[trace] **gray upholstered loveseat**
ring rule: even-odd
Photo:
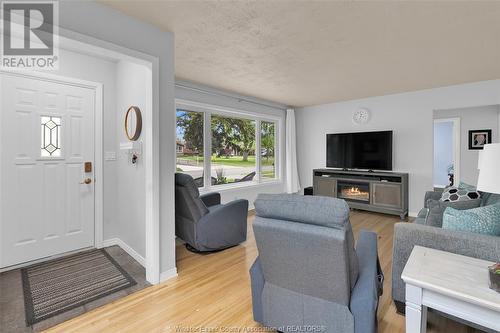
[[[395,224],[393,251],[392,276],[392,297],[399,313],[404,313],[405,309],[405,284],[401,278],[401,274],[406,263],[414,246],[418,245],[481,259],[493,261],[500,261],[500,237],[491,236],[473,233],[442,229],[442,217],[438,216],[439,210],[431,215],[429,209],[429,203],[433,200],[439,200],[441,197],[441,193],[436,191],[431,191],[426,193],[424,200],[424,207],[420,212],[416,220],[412,223],[399,223]],[[481,193],[480,205],[483,206],[500,203],[500,194]]]
[[[355,249],[353,235],[349,219],[349,208],[345,201],[333,198],[295,195],[260,195],[255,202],[256,216],[253,227],[259,255],[250,270],[252,290],[253,316],[256,321],[282,332],[314,331],[347,333],[351,332],[366,333],[376,332],[378,299],[381,293],[380,272],[377,253],[377,236],[374,232],[361,231]]]

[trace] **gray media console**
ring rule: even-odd
[[[330,169],[315,169],[313,172],[313,195],[327,196],[339,198],[346,200],[351,208],[396,215],[399,215],[402,220],[406,219],[408,212],[408,173],[382,172],[354,171],[349,171]]]

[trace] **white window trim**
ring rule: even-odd
[[[254,181],[250,181],[242,183],[231,183],[227,184],[210,186],[201,188],[199,188],[199,193],[203,194],[211,192],[223,192],[241,189],[242,188],[254,188],[263,187],[271,185],[282,185],[282,181],[279,179],[271,179],[269,180],[265,180],[261,182]]]
[[[204,115],[204,134],[203,132],[204,142],[204,186],[199,189],[201,193],[207,193],[211,191],[223,192],[241,188],[265,186],[279,184],[283,183],[282,177],[283,173],[281,169],[282,164],[282,160],[281,152],[283,143],[281,139],[282,124],[283,119],[276,116],[220,106],[181,99],[175,99],[175,110],[182,109],[187,111],[202,112]],[[211,186],[211,172],[205,172],[207,170],[211,170],[211,114],[223,116],[248,119],[255,121],[256,141],[256,155],[255,159],[256,165],[256,175],[255,180],[242,183],[234,183]],[[261,175],[260,154],[260,150],[261,132],[260,125],[262,121],[271,122],[275,123],[275,178],[271,179],[262,179]]]

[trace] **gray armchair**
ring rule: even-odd
[[[376,233],[361,231],[355,250],[353,234],[349,220],[349,208],[345,201],[333,198],[295,195],[261,195],[255,200],[256,216],[253,227],[259,254],[250,270],[254,319],[266,326],[285,332],[296,332],[308,327],[323,332],[341,332],[372,333],[377,331],[377,315],[378,299],[381,293],[381,271],[378,262]]]
[[[180,173],[176,173],[175,178],[175,197],[176,235],[183,240],[196,251],[203,252],[220,250],[240,244],[246,240],[247,228],[248,200],[236,200],[226,204],[221,204],[221,198],[219,193],[211,193],[200,196],[198,189],[193,179],[190,175]]]

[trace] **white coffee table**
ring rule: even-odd
[[[428,248],[415,246],[401,276],[406,284],[406,333],[419,333],[426,332],[427,306],[440,311],[500,332],[500,294],[488,288],[488,266],[492,265],[492,262],[486,261]]]

